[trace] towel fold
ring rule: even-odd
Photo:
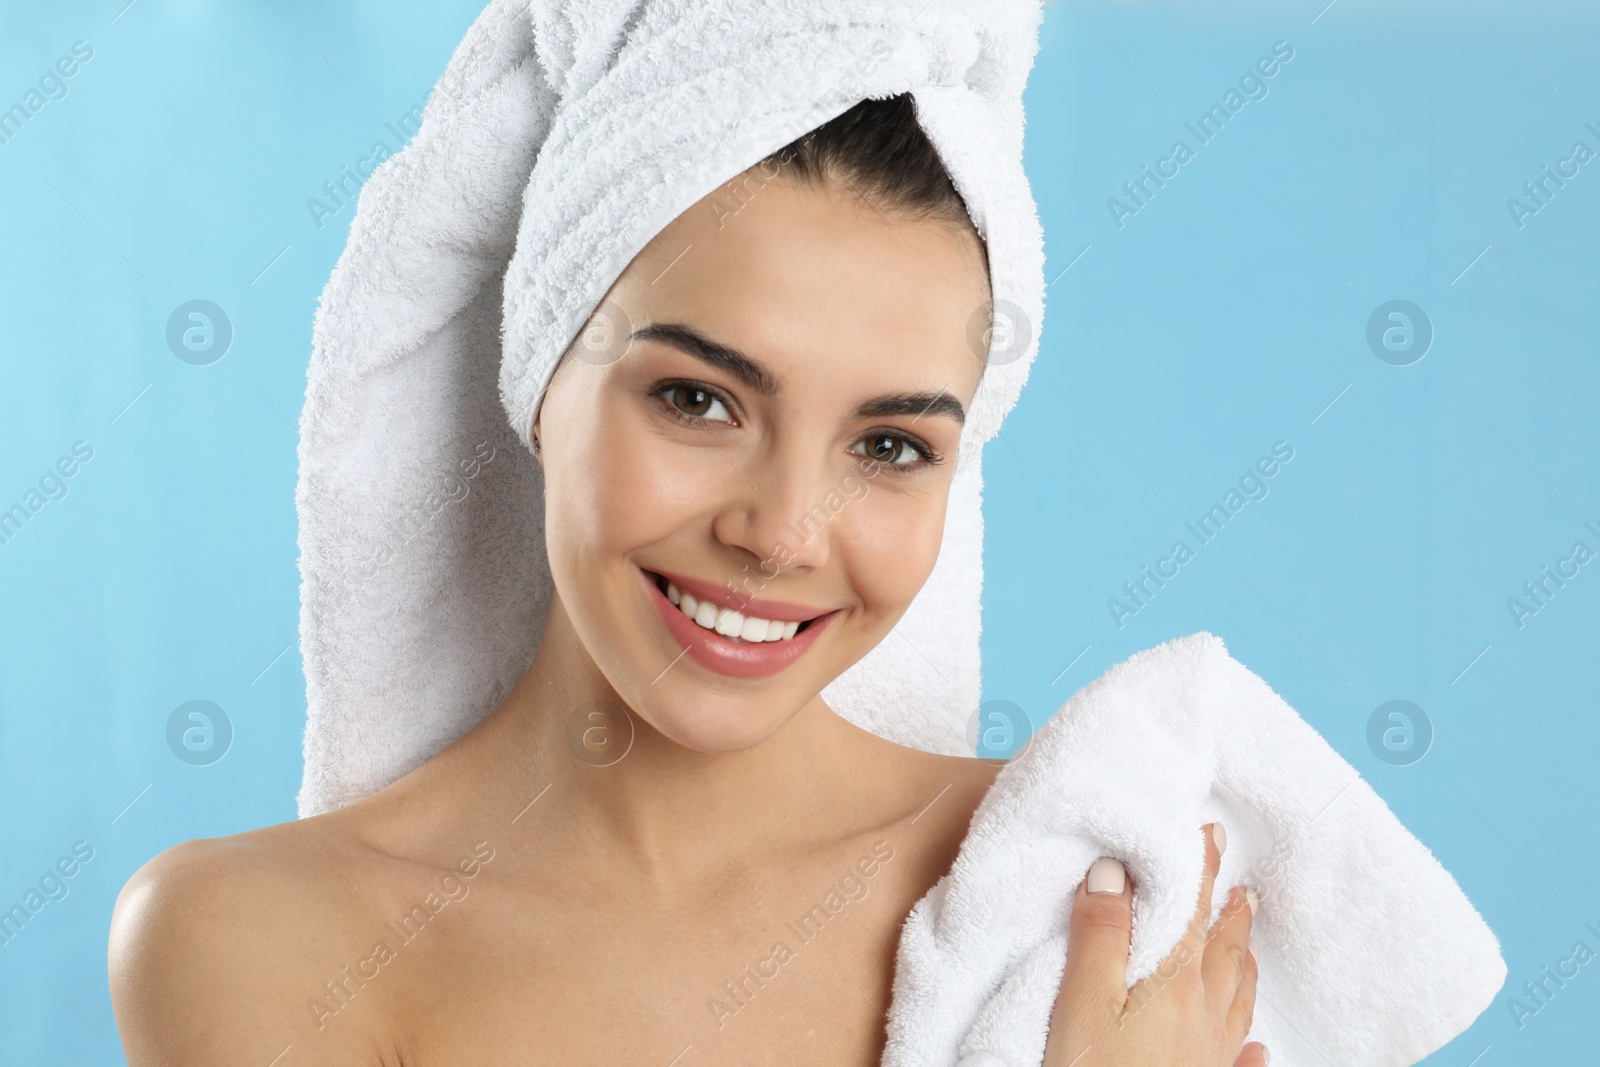
[[[1067,924],[1076,887],[1098,855],[1123,859],[1136,886],[1127,985],[1152,975],[1177,945],[1195,909],[1204,861],[1203,824],[1221,820],[1228,835],[1211,901],[1214,921],[1234,884],[1253,887],[1261,900],[1252,928],[1260,947],[1256,1011],[1249,1039],[1266,1043],[1274,1067],[1403,1067],[1424,1058],[1466,1029],[1491,1001],[1507,975],[1497,939],[1451,876],[1350,765],[1268,685],[1228,654],[1221,639],[1204,631],[1137,653],[1076,693],[1001,773],[977,810],[952,870],[910,911],[899,945],[884,1067],[1033,1067],[1040,1064],[1067,956]]]

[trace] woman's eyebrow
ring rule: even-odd
[[[712,340],[690,327],[674,323],[656,323],[636,329],[630,334],[630,339],[650,340],[665,344],[735,376],[764,397],[773,397],[780,391],[779,379],[765,366],[736,349]]]
[[[942,391],[937,393],[890,394],[870,399],[859,405],[853,413],[853,418],[875,418],[891,416],[910,415],[915,419],[927,415],[943,415],[952,419],[959,425],[964,425],[965,411],[959,401],[948,393]]]
[[[763,364],[740,351],[711,339],[689,326],[675,323],[655,323],[632,330],[630,339],[647,340],[665,344],[731,374],[765,397],[775,396],[780,390],[780,379]],[[853,418],[873,418],[907,415],[942,415],[953,419],[959,425],[964,425],[965,411],[961,403],[947,392],[941,391],[936,393],[927,392],[888,394],[864,400],[852,413]]]

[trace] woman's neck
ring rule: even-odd
[[[817,843],[807,837],[841,830],[862,816],[862,795],[893,786],[870,771],[886,742],[842,719],[817,695],[768,738],[739,752],[701,752],[672,741],[625,707],[558,612],[553,612],[538,653],[511,695],[465,739],[464,757],[480,764],[471,778],[480,798],[512,814],[514,828],[530,823],[543,827],[541,849],[569,847],[607,858],[629,876],[661,890],[696,887],[740,876],[738,858],[791,846],[800,850]]]

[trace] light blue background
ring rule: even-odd
[[[1505,203],[1600,125],[1600,17],[1583,3],[1300,1],[1271,4],[1050,4],[1028,98],[1027,162],[1047,233],[1047,318],[1038,365],[987,462],[986,692],[1043,721],[1075,690],[1136,650],[1203,628],[1219,635],[1342,753],[1454,875],[1503,941],[1509,984],[1478,1023],[1428,1064],[1571,1062],[1593,1055],[1600,963],[1586,967],[1519,1029],[1506,1000],[1600,924],[1595,705],[1600,563],[1589,563],[1519,629],[1506,602],[1580,540],[1600,551],[1596,434],[1600,159],[1589,163],[1519,229]],[[4,324],[0,508],[11,506],[78,440],[95,454],[0,552],[0,905],[9,906],[80,839],[95,855],[0,954],[0,1022],[10,1063],[120,1063],[103,962],[110,907],[127,875],[167,845],[289,819],[299,781],[304,695],[296,642],[295,444],[314,303],[343,245],[353,206],[316,225],[306,201],[420,108],[478,3],[141,0],[52,5],[0,1],[0,108],[15,102],[79,39],[95,54],[0,152],[0,319]],[[1105,203],[1176,140],[1279,40],[1294,58],[1121,229]],[[1118,627],[1106,602],[1156,560],[1278,440],[1294,457],[1149,603]],[[194,698],[222,705],[236,734],[220,763],[192,767],[173,757],[164,732],[173,709]],[[164,339],[169,314],[193,298],[221,304],[236,332],[225,358],[204,367],[179,361]],[[1364,337],[1372,310],[1397,297],[1420,304],[1436,332],[1427,356],[1406,367],[1379,361]],[[1369,716],[1391,698],[1418,703],[1436,735],[1423,759],[1402,767],[1381,761],[1366,739]]]

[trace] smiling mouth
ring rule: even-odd
[[[675,609],[702,628],[736,644],[782,643],[805,631],[817,618],[788,623],[764,619],[706,601],[699,600],[681,591],[663,575],[646,571],[662,594]]]

